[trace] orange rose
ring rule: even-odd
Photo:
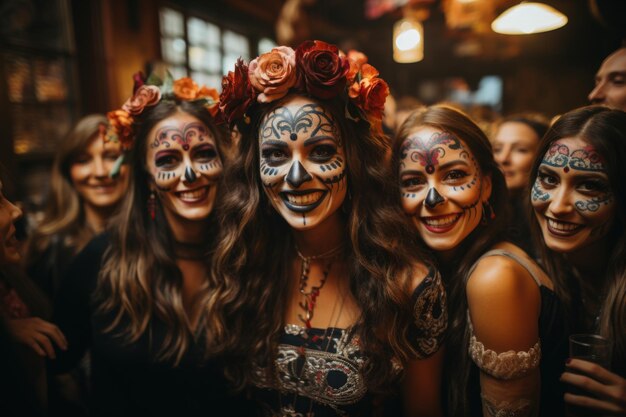
[[[134,120],[130,114],[125,110],[115,110],[107,113],[107,117],[110,125],[110,130],[107,131],[107,140],[119,141],[124,149],[128,149],[131,147],[134,134],[132,126]]]
[[[199,89],[198,85],[189,77],[185,77],[174,81],[173,86],[173,92],[176,97],[181,100],[192,100],[196,99]]]
[[[199,90],[196,97],[198,99],[206,99],[205,108],[208,110],[212,117],[215,117],[219,109],[219,94],[216,89],[210,88],[203,85]]]
[[[158,87],[151,85],[142,85],[137,90],[132,97],[127,100],[122,107],[122,109],[135,116],[141,114],[146,106],[155,106],[161,99],[161,93]]]
[[[370,80],[376,77],[380,74],[376,68],[368,64],[363,64],[360,68],[360,81],[355,81],[350,87],[348,93],[350,97],[354,99],[358,97],[364,80]]]
[[[367,63],[368,59],[366,55],[358,51],[354,50],[349,50],[347,57],[350,67],[347,77],[348,83],[350,84],[355,81],[356,75],[360,71],[362,66]]]
[[[360,107],[365,110],[368,115],[378,120],[382,119],[385,101],[389,93],[389,88],[387,84],[383,79],[377,77],[370,79],[365,79],[361,81],[361,88],[359,94],[359,102],[361,103]]]
[[[260,93],[257,97],[257,101],[261,103],[268,103],[281,98],[285,96],[289,90],[296,82],[295,56],[295,52],[291,47],[280,46],[262,55],[250,62],[249,67],[249,80],[253,87]]]
[[[365,63],[361,66],[360,77],[355,77],[355,81],[350,87],[348,93],[349,97],[354,101],[357,106],[367,113],[370,118],[381,119],[386,98],[389,93],[389,89],[387,83],[378,77],[379,73],[375,67]]]

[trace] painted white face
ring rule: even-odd
[[[8,200],[3,193],[1,181],[0,183],[0,265],[15,264],[19,262],[21,257],[18,247],[18,242],[15,236],[16,230],[14,224],[15,221],[22,217],[22,211]]]
[[[526,186],[538,144],[540,139],[532,128],[521,122],[505,122],[499,127],[494,139],[494,148],[493,146],[494,157],[505,177],[508,190],[521,190]]]
[[[564,253],[574,252],[590,245],[604,238],[613,224],[615,213],[615,204],[604,162],[599,154],[586,142],[579,138],[563,138],[554,143],[543,157],[531,194],[531,201],[546,244],[552,250]]]
[[[120,202],[126,191],[128,182],[128,169],[127,165],[122,165],[118,175],[114,178],[110,178],[110,173],[122,152],[120,144],[112,142],[105,142],[96,135],[86,149],[74,158],[70,166],[69,172],[72,183],[84,203],[96,208],[109,208]]]
[[[148,134],[147,159],[147,168],[153,179],[153,186],[170,222],[175,218],[196,221],[206,219],[212,211],[217,190],[217,182],[222,173],[222,163],[213,134],[199,119],[185,112],[178,112],[173,115],[157,123]]]
[[[404,212],[409,215],[425,243],[431,248],[437,251],[449,251],[455,249],[480,223],[483,210],[482,203],[488,200],[491,192],[491,182],[490,177],[482,175],[479,166],[472,153],[463,141],[451,134],[435,128],[425,126],[418,129],[405,140],[401,149],[399,172],[401,185],[401,201]]]
[[[260,165],[260,176],[266,193],[272,205],[292,228],[300,230],[312,229],[337,213],[346,196],[347,188],[345,148],[338,127],[332,115],[316,102],[300,96],[291,96],[263,118],[259,131]]]

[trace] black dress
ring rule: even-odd
[[[303,416],[310,417],[343,416],[372,416],[375,409],[373,395],[368,392],[361,370],[367,353],[362,350],[360,342],[353,329],[330,328],[326,329],[313,328],[307,329],[299,325],[287,324],[280,337],[277,357],[275,362],[276,378],[270,376],[267,368],[257,367],[254,395],[261,408],[260,414],[266,416]],[[446,295],[439,275],[432,270],[414,291],[412,298],[414,309],[414,323],[409,330],[409,336],[421,359],[436,353],[441,344],[447,325]],[[397,403],[389,406],[397,408]]]
[[[249,415],[251,411],[245,400],[231,396],[219,365],[216,361],[203,362],[202,335],[197,341],[191,340],[189,348],[178,365],[157,361],[155,358],[166,334],[167,325],[155,317],[150,322],[147,330],[135,343],[127,344],[113,332],[106,332],[105,328],[111,323],[112,314],[104,315],[97,312],[92,300],[104,252],[110,243],[107,235],[97,237],[76,257],[60,287],[54,316],[54,320],[68,340],[69,348],[67,352],[60,352],[56,360],[50,363],[55,372],[64,372],[73,368],[87,349],[91,349],[92,365],[91,381],[92,391],[91,411],[93,415],[106,416],[176,415],[187,416],[232,416]]]
[[[522,265],[531,275],[539,287],[541,300],[541,308],[538,322],[541,351],[540,369],[541,379],[540,416],[560,416],[564,414],[564,384],[559,381],[560,375],[564,372],[565,362],[568,352],[567,339],[568,331],[566,327],[565,317],[562,305],[555,292],[542,284],[523,259],[510,252],[499,250],[493,250],[484,254],[479,260],[487,256],[506,256]],[[482,404],[480,394],[480,383],[479,379],[480,371],[473,362],[470,374],[470,382],[468,386],[471,412],[470,416],[482,416]]]

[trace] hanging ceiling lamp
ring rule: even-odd
[[[415,4],[407,4],[402,10],[403,18],[395,23],[393,29],[393,57],[395,62],[402,63],[412,63],[421,61],[424,57],[424,30],[422,22],[428,18],[430,13],[428,7],[432,2],[432,0],[420,0]]]
[[[422,60],[424,56],[424,41],[423,26],[418,20],[411,18],[404,18],[394,24],[393,35],[393,57],[395,62],[402,63],[409,63],[418,62]]]
[[[540,33],[557,29],[562,27],[568,22],[568,18],[563,14],[552,7],[542,3],[534,2],[523,2],[508,9],[492,22],[491,27],[494,32],[511,35]]]

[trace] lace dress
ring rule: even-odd
[[[299,325],[287,324],[281,334],[275,366],[277,378],[269,378],[267,369],[260,367],[256,369],[257,377],[254,394],[261,407],[261,414],[265,416],[300,416],[304,417],[343,416],[371,416],[373,411],[372,396],[368,392],[361,370],[366,356],[354,328],[315,328],[307,329]],[[419,356],[423,358],[430,356],[439,349],[447,324],[446,296],[439,275],[431,271],[415,290],[412,296],[415,322],[410,331],[410,337]]]

